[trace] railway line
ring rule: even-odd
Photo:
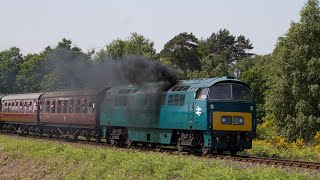
[[[225,154],[209,153],[204,155],[199,152],[188,152],[190,151],[179,152],[176,148],[159,146],[150,146],[147,144],[145,145],[139,145],[127,147],[126,145],[121,146],[117,146],[117,148],[124,148],[133,150],[137,150],[143,152],[151,151],[165,153],[169,155],[177,154],[189,156],[195,156],[204,158],[213,159],[227,160],[246,163],[262,164],[263,165],[272,166],[304,169],[320,171],[320,162],[312,162],[293,160],[288,159],[272,158],[268,157],[246,156],[239,155],[233,156],[228,155],[230,154]],[[15,136],[22,138],[33,139],[39,139],[51,141],[68,143],[75,144],[80,144],[94,146],[106,147],[106,148],[110,147],[114,147],[114,145],[104,142],[87,141],[85,138],[76,140],[58,138],[54,138],[46,136],[41,136],[25,135],[23,136],[16,134],[0,132],[0,135]]]

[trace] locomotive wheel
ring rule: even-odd
[[[90,136],[86,136],[85,138],[88,143],[91,139],[91,137]]]
[[[96,138],[96,142],[99,143],[101,140],[101,135],[98,135]]]
[[[182,152],[184,150],[184,146],[181,145],[180,142],[178,142],[177,147],[179,152]]]
[[[231,157],[232,156],[236,156],[238,152],[237,150],[230,150]]]
[[[77,141],[78,140],[78,136],[74,136],[73,139],[73,140]]]
[[[208,154],[209,153],[209,149],[207,148],[203,148],[202,151],[202,155],[204,156]]]
[[[114,146],[118,144],[117,140],[111,139],[110,138],[110,142],[111,146]]]
[[[223,150],[219,150],[221,149],[217,150],[218,155],[219,154],[223,154]]]
[[[128,148],[130,148],[133,144],[133,142],[131,140],[127,139],[126,142]]]

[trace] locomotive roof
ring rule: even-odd
[[[210,78],[202,78],[187,80],[182,80],[180,81],[174,86],[170,89],[172,91],[175,87],[180,86],[187,86],[189,90],[194,90],[200,88],[205,88],[210,87],[215,84],[222,82],[239,82],[243,84],[246,84],[237,79],[235,79],[232,77],[226,76],[222,76],[224,77]]]
[[[37,99],[44,93],[30,93],[26,94],[12,94],[4,96],[1,100],[22,100],[33,99]]]
[[[203,88],[210,87],[215,84],[222,82],[236,82],[249,86],[245,84],[245,83],[231,77],[225,76],[221,77],[213,78],[203,78],[188,80],[182,80],[178,81],[178,83],[171,87],[168,91],[194,91],[198,89],[199,88]],[[160,92],[168,88],[168,83],[163,82],[159,82],[157,83],[146,83],[140,86],[131,85],[123,86],[116,86],[108,90],[109,93],[126,94],[132,93],[149,92]]]
[[[152,82],[150,83],[146,83],[140,86],[136,85],[131,85],[115,86],[109,89],[108,92],[111,93],[125,94],[132,93],[150,92],[160,92],[169,87],[169,83],[164,82],[160,82],[154,83],[156,82]]]
[[[48,92],[44,93],[42,97],[59,97],[76,96],[91,96],[96,95],[103,90],[99,89],[86,89],[84,90],[66,90],[58,91]]]

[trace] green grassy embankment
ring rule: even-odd
[[[300,174],[292,170],[289,171],[278,168],[254,166],[249,167],[245,164],[235,166],[232,161],[227,161],[209,160],[202,158],[178,155],[167,155],[164,153],[131,151],[126,149],[110,148],[106,148],[77,144],[72,144],[30,139],[0,135],[0,179],[19,179],[23,178],[30,179],[235,179],[307,179],[320,179],[320,174]]]

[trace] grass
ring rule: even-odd
[[[236,167],[233,162],[227,161],[211,160],[189,156],[175,155],[166,155],[165,153],[149,152],[141,152],[124,149],[114,148],[104,148],[84,145],[63,143],[29,139],[0,135],[0,173],[0,179],[98,179],[320,179],[320,174],[313,174],[299,173],[294,170],[286,170],[278,168],[257,166],[249,167],[245,164]]]

